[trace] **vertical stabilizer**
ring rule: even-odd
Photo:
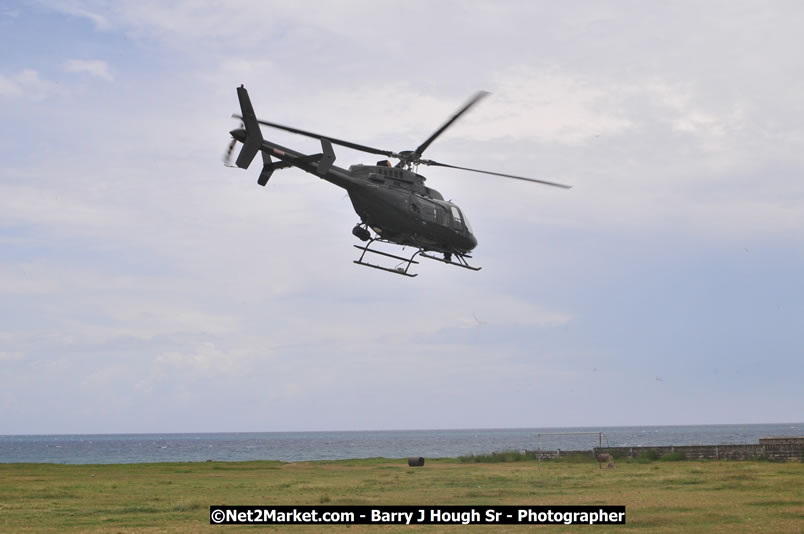
[[[242,117],[246,131],[246,139],[244,144],[236,161],[237,166],[244,169],[248,168],[251,162],[254,158],[259,150],[263,142],[263,137],[247,91],[242,84],[241,86],[237,88],[237,92],[240,104]]]

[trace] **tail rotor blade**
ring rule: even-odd
[[[232,139],[223,157],[223,161],[225,166],[230,167],[232,166],[232,155],[237,141],[236,139]]]
[[[233,167],[232,160],[232,155],[237,142],[237,140],[233,138],[223,156],[223,162],[225,166],[229,167]],[[246,127],[244,123],[241,119],[239,128],[242,129]]]

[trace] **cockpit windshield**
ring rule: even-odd
[[[455,221],[459,223],[462,223],[462,219],[460,211],[455,205],[450,205],[451,211],[451,212]]]
[[[467,229],[469,233],[473,233],[472,228],[468,220],[464,217],[462,213],[458,207],[452,204],[450,204],[451,213],[455,221],[459,226],[464,225],[466,229]]]
[[[466,228],[470,234],[473,234],[473,230],[471,225],[468,219],[465,215],[466,214],[462,214],[463,216],[463,221],[466,227]]]

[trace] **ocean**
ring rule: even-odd
[[[509,450],[534,450],[538,448],[549,450],[588,450],[599,445],[618,446],[757,444],[760,437],[781,436],[804,436],[804,423],[781,424],[605,427],[567,428],[358,431],[226,433],[66,435],[0,435],[0,463],[21,463],[99,464],[122,463],[274,460],[290,462],[380,457],[397,458],[420,456],[427,458],[452,457]],[[581,432],[590,434],[556,435]]]

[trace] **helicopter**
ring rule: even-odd
[[[409,271],[412,265],[418,264],[417,257],[423,257],[474,271],[482,269],[469,264],[470,253],[478,244],[464,211],[436,190],[425,185],[426,178],[418,173],[418,165],[442,167],[480,173],[568,189],[568,185],[543,180],[452,165],[422,158],[423,152],[460,117],[489,93],[480,91],[416,149],[397,152],[384,150],[262,120],[257,119],[247,91],[242,84],[237,90],[241,113],[231,116],[241,120],[241,127],[229,131],[232,138],[223,159],[226,166],[247,169],[259,151],[264,165],[256,183],[265,187],[275,170],[295,167],[345,189],[360,220],[352,230],[353,235],[365,244],[353,246],[363,253],[353,263],[409,277],[418,275]],[[317,139],[321,144],[321,153],[305,154],[264,139],[259,125],[266,126]],[[394,166],[388,158],[373,165],[355,164],[347,169],[335,166],[334,145],[398,160]],[[416,252],[408,258],[371,247],[376,242],[415,248]],[[398,261],[394,268],[366,261],[367,253]],[[231,161],[237,141],[243,145],[233,166]]]

